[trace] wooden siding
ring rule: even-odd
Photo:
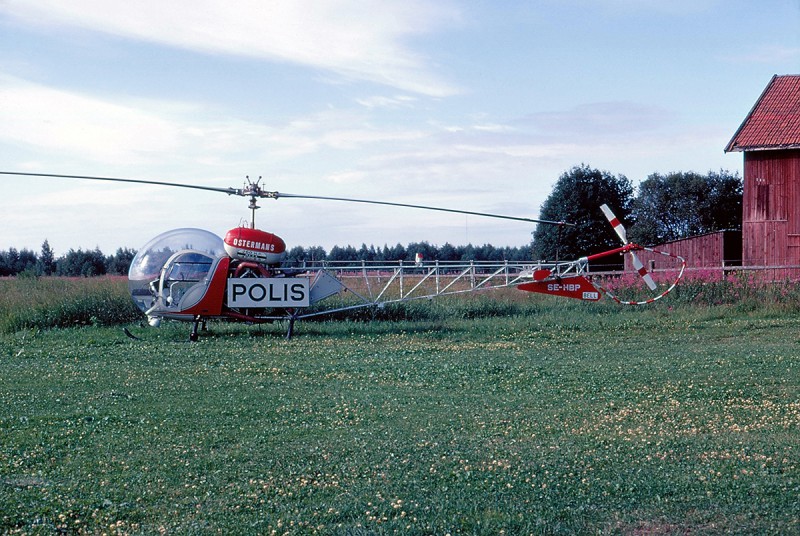
[[[743,262],[745,266],[782,266],[796,263],[792,262],[789,255],[787,226],[785,221],[751,222],[743,228]]]
[[[744,155],[743,237],[743,265],[748,266],[779,266],[800,264],[800,150],[747,151]]]
[[[734,266],[741,266],[742,238],[742,233],[738,231],[722,231],[685,239],[674,241],[654,247],[654,249],[674,254],[683,257],[687,262],[687,266],[691,268]],[[636,253],[648,269],[670,269],[676,267],[676,263],[667,257],[645,251],[641,251]],[[625,255],[625,270],[632,270],[633,266],[629,255]]]

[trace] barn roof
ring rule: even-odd
[[[800,148],[800,75],[774,75],[771,80],[747,116],[726,147],[724,152],[765,150],[774,149],[793,149]]]

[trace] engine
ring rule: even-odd
[[[249,261],[267,265],[276,265],[281,263],[286,255],[286,246],[284,241],[276,235],[265,231],[243,227],[238,227],[227,231],[224,240],[224,249],[232,259],[240,261]]]

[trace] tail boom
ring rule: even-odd
[[[518,286],[520,290],[531,292],[583,300],[586,301],[598,301],[601,296],[599,290],[587,279],[581,275],[575,275],[570,277],[556,278],[548,280],[542,280],[525,283]]]

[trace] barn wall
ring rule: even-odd
[[[674,241],[652,248],[683,257],[687,262],[687,267],[694,268],[733,266],[741,265],[742,233],[738,231],[722,231],[685,239]],[[676,268],[675,262],[669,258],[662,255],[640,250],[637,255],[648,268],[663,269]],[[630,256],[626,255],[625,270],[633,270]]]
[[[744,160],[743,236],[743,265],[748,266],[779,266],[800,264],[800,150],[745,151]]]

